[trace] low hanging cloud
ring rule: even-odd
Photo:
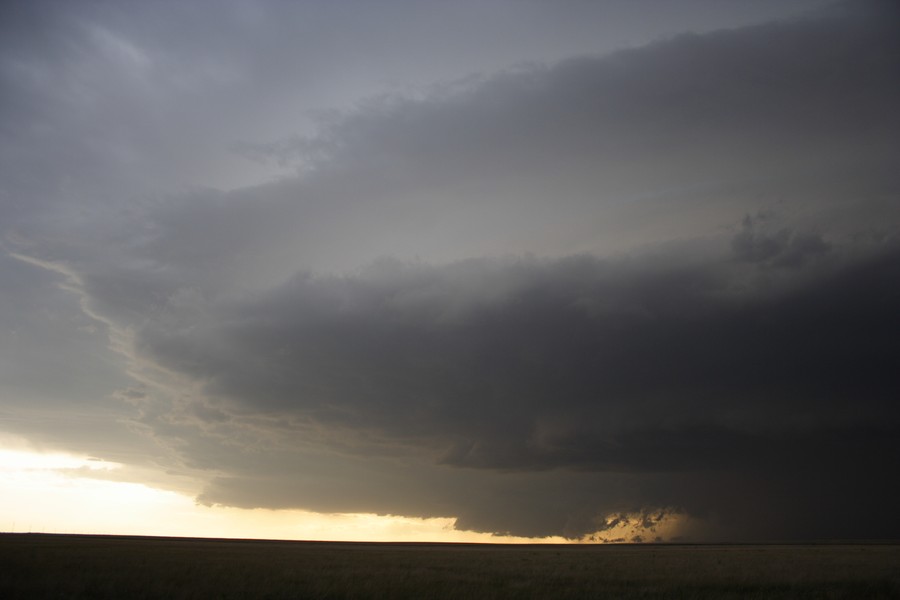
[[[897,26],[875,2],[787,22],[677,38],[617,54],[514,69],[414,98],[381,98],[321,125],[319,134],[242,147],[260,157],[295,163],[300,174],[269,184],[225,192],[209,190],[154,200],[65,229],[48,220],[22,251],[36,264],[64,264],[87,309],[115,333],[139,385],[119,391],[120,402],[134,409],[130,424],[175,455],[179,466],[208,474],[199,501],[237,506],[458,517],[457,528],[530,535],[609,533],[624,523],[645,537],[677,516],[693,523],[684,533],[698,539],[878,537],[900,534],[889,476],[900,466],[900,384],[892,362],[900,288],[897,141],[900,137]]]
[[[652,257],[609,262],[586,256],[555,260],[472,260],[441,266],[383,261],[352,277],[301,275],[275,290],[239,302],[188,306],[141,328],[135,337],[138,351],[156,363],[203,383],[204,392],[236,410],[299,414],[335,431],[367,430],[386,444],[447,445],[440,459],[448,464],[489,468],[536,469],[563,466],[608,470],[652,469],[659,465],[730,460],[720,451],[681,456],[665,452],[666,427],[695,429],[698,436],[734,419],[737,450],[758,431],[768,432],[802,425],[835,426],[844,422],[863,379],[878,390],[894,381],[883,362],[892,322],[896,249],[889,245],[882,253],[847,265],[828,265],[811,281],[798,285],[739,263],[659,264]],[[870,408],[889,409],[885,393]],[[870,417],[874,425],[884,416],[876,410]],[[635,452],[644,442],[660,447]],[[618,442],[633,438],[635,447]]]
[[[850,476],[866,489],[881,489],[880,472],[899,458],[894,442],[900,422],[894,399],[900,390],[889,361],[892,333],[900,324],[895,307],[900,298],[900,250],[894,241],[860,257],[844,247],[816,266],[750,264],[738,253],[723,260],[673,265],[656,256],[609,262],[586,256],[554,260],[473,260],[442,266],[385,261],[348,277],[302,275],[270,292],[229,304],[194,305],[184,320],[155,321],[137,332],[139,354],[198,383],[213,412],[194,411],[192,419],[214,427],[223,420],[250,424],[284,453],[266,465],[272,479],[262,487],[250,473],[212,486],[204,494],[205,501],[257,505],[343,506],[347,510],[407,510],[428,516],[442,497],[452,514],[499,509],[491,499],[459,498],[433,480],[456,481],[474,469],[497,477],[487,487],[514,485],[516,502],[533,503],[532,486],[564,476],[593,490],[611,474],[651,481],[663,475],[670,483],[653,501],[697,511],[710,490],[691,492],[699,480],[708,487],[720,477],[746,476],[756,482],[750,496],[759,500],[781,485],[810,500],[826,478]],[[560,534],[558,510],[524,511],[522,520],[499,530],[475,519],[481,529],[531,534]],[[314,472],[346,473],[331,486],[311,475],[312,492],[293,482],[298,462],[290,447],[302,454],[327,448]],[[579,493],[554,500],[571,512],[587,502]],[[589,533],[594,512],[576,527],[569,524],[568,535]],[[641,508],[641,494],[627,497],[626,511]],[[831,496],[828,506],[859,493],[858,489]],[[409,477],[426,489],[409,491]],[[408,499],[419,494],[429,499],[418,504]],[[415,470],[403,461],[415,456]]]

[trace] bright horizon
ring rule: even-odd
[[[368,514],[324,514],[295,510],[247,509],[199,505],[188,495],[139,483],[106,478],[122,468],[120,464],[60,453],[0,449],[0,512],[7,520],[0,525],[0,531],[11,533],[34,533],[132,535],[172,537],[324,541],[498,543],[599,543],[638,542],[634,528],[625,524],[612,530],[575,540],[559,536],[536,538],[456,530],[454,518],[421,518]],[[678,527],[677,520],[658,524],[658,532],[671,540]]]

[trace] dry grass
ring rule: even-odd
[[[0,598],[236,598],[685,598],[900,598],[900,545],[673,545],[613,546],[398,544],[365,544],[18,534],[1,534],[0,539]]]

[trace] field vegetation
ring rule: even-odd
[[[882,544],[763,545],[521,545],[338,543],[29,534],[1,534],[0,539],[0,599],[71,598],[170,598],[174,599],[337,598],[698,598],[900,598],[900,545]]]

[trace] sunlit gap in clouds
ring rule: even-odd
[[[598,521],[598,531],[582,536],[578,541],[584,543],[656,543],[679,542],[687,539],[704,525],[701,521],[681,511],[674,509],[657,509],[635,512],[610,514]]]

